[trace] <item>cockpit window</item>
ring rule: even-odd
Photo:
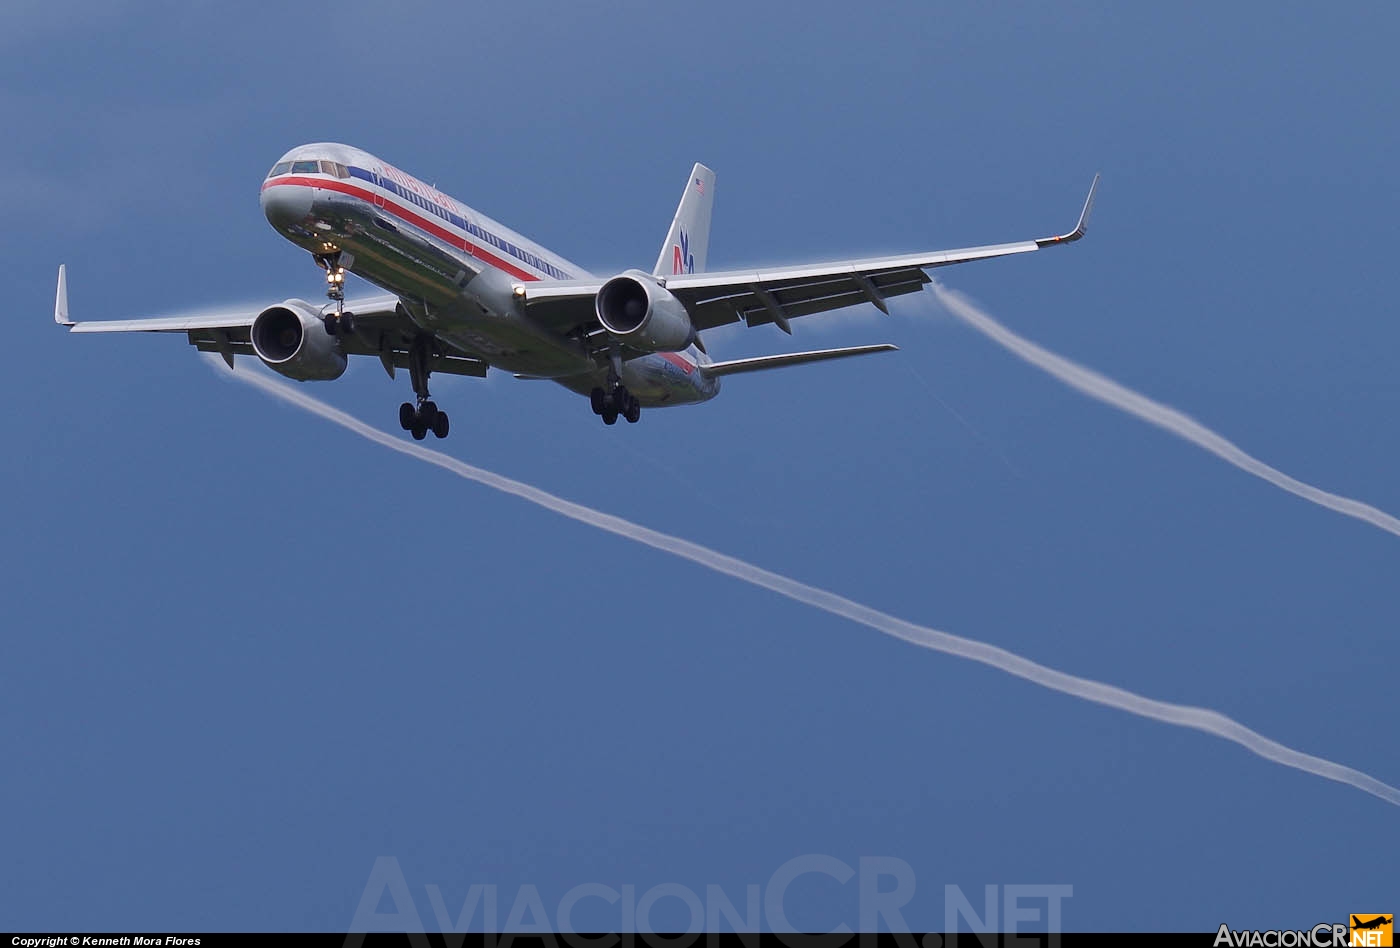
[[[292,162],[292,173],[318,173],[318,161],[310,160]]]
[[[293,163],[284,161],[277,163],[269,173],[269,178],[287,174],[290,170]]]
[[[319,162],[321,172],[328,175],[332,175],[339,178],[347,178],[349,175],[345,166],[333,161],[323,160]]]

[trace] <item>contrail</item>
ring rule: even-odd
[[[235,371],[231,377],[350,430],[385,447],[445,469],[460,476],[530,502],[567,517],[688,560],[702,566],[926,648],[985,664],[1044,687],[1164,723],[1200,730],[1235,743],[1268,760],[1363,790],[1393,805],[1400,806],[1400,790],[1361,771],[1281,745],[1216,711],[1150,699],[1118,687],[1055,670],[996,646],[911,623],[827,591],[800,582],[708,548],[559,497],[538,488],[483,469],[377,429],[284,383],[257,372]]]
[[[1077,363],[1049,351],[1011,331],[976,306],[962,294],[947,289],[935,281],[931,285],[937,300],[955,316],[1025,361],[1043,370],[1076,390],[1168,431],[1200,447],[1233,465],[1305,500],[1367,523],[1400,537],[1400,519],[1366,503],[1332,493],[1298,480],[1255,458],[1230,441],[1181,412],[1153,400]]]

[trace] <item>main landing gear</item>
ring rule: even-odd
[[[619,416],[623,417],[630,423],[636,423],[640,418],[641,408],[639,400],[626,389],[621,383],[616,365],[610,369],[606,388],[597,386],[590,392],[590,402],[593,413],[602,417],[605,424],[614,426]]]
[[[429,430],[439,439],[446,438],[450,430],[448,414],[440,410],[432,400],[420,399],[416,407],[413,403],[406,402],[401,404],[399,412],[400,425],[405,430],[410,432],[415,440],[423,440]]]
[[[326,270],[327,295],[336,305],[335,313],[324,316],[325,328],[330,335],[351,335],[355,329],[353,314],[344,314],[344,287],[345,269],[342,263],[342,251],[335,250],[326,253],[313,255],[317,265]]]
[[[415,440],[423,440],[429,430],[439,439],[447,438],[450,428],[448,414],[440,410],[430,398],[428,383],[431,362],[434,356],[432,335],[424,333],[415,338],[409,350],[409,361],[410,377],[416,397],[416,404],[406,402],[400,405],[399,418],[401,427],[410,433]]]

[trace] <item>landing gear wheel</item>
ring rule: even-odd
[[[627,421],[634,424],[639,421],[641,412],[641,407],[638,399],[634,397],[629,397],[626,409],[623,414]]]
[[[423,440],[429,430],[439,439],[447,437],[449,424],[446,413],[440,411],[430,398],[428,384],[433,359],[438,355],[434,338],[430,333],[419,333],[411,342],[408,354],[408,366],[416,403],[404,403],[400,409],[400,422],[402,427],[410,432],[415,440]],[[350,313],[342,316],[343,332],[353,331],[354,325]]]
[[[333,314],[327,314],[323,319],[326,331],[329,335],[334,336],[338,334],[340,318]]]
[[[346,313],[339,316],[338,321],[338,332],[342,335],[350,335],[354,333],[355,329],[355,318],[353,314]]]
[[[601,415],[604,409],[606,398],[606,394],[602,388],[596,387],[590,392],[590,402],[592,410],[595,415]]]
[[[618,413],[615,407],[608,407],[601,413],[603,421],[607,425],[614,425],[618,419]]]

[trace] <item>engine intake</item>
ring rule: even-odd
[[[302,381],[336,379],[343,374],[347,366],[347,357],[336,338],[327,331],[319,313],[308,304],[299,300],[289,300],[263,310],[254,320],[250,329],[250,339],[255,352],[263,363],[283,376]]]
[[[638,271],[628,271],[607,281],[596,294],[595,307],[599,322],[613,337],[634,348],[649,351],[678,351],[694,343],[696,333],[684,305],[651,276]]]

